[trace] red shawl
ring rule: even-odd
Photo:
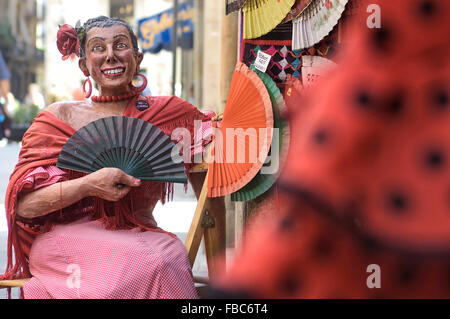
[[[9,230],[8,239],[8,260],[6,272],[0,279],[7,279],[29,277],[28,258],[32,243],[37,235],[50,229],[47,224],[45,228],[41,227],[32,227],[16,220],[16,210],[17,198],[20,192],[20,184],[29,173],[36,168],[42,166],[55,165],[61,150],[67,141],[76,131],[66,123],[58,119],[51,113],[43,110],[37,117],[24,136],[22,142],[22,147],[19,157],[19,161],[11,175],[7,190],[5,202]],[[158,127],[169,137],[175,128],[187,128],[191,133],[192,138],[194,135],[194,120],[208,120],[206,116],[190,104],[177,97],[146,97],[150,107],[144,111],[140,111],[135,107],[136,97],[127,105],[123,115],[138,118],[149,122]],[[105,201],[98,198],[94,199],[94,212],[89,216],[93,219],[99,219],[103,221],[107,229],[131,229],[136,227],[156,231],[163,231],[159,229],[151,229],[138,223],[134,217],[132,197],[128,195],[120,201],[115,203]],[[163,201],[166,195],[165,188],[158,194]],[[114,211],[113,216],[107,216],[106,211]],[[65,216],[62,215],[58,222],[64,222]],[[13,262],[13,249],[15,258]]]

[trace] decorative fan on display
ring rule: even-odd
[[[226,15],[227,15],[233,12],[240,10],[243,6],[247,0],[225,0],[226,11]]]
[[[247,0],[242,9],[244,16],[244,33],[243,35],[244,39],[251,39],[259,37],[268,33],[281,23],[282,21],[290,11],[296,0]]]
[[[78,130],[65,144],[58,158],[57,166],[64,168],[87,173],[91,173],[106,167],[112,167],[119,168],[129,175],[142,180],[180,183],[187,183],[185,166],[179,154],[171,155],[175,145],[166,134],[154,125],[140,119],[122,116],[113,116],[94,121]]]
[[[300,50],[306,48],[312,47],[326,37],[333,29],[337,24],[343,13],[348,0],[314,0],[300,16],[298,19],[293,20],[293,34],[292,45],[294,50]]]
[[[302,79],[304,87],[309,87],[313,85],[319,78],[332,70],[337,67],[336,63],[328,59],[318,56],[302,56]]]
[[[218,197],[228,195],[239,190],[254,178],[263,165],[267,157],[272,140],[272,130],[274,122],[271,99],[264,84],[258,75],[241,62],[238,62],[234,72],[223,117],[219,127],[214,122],[215,130],[214,139],[208,173],[208,197]]]
[[[269,75],[258,70],[257,70],[252,66],[251,68],[261,79],[264,83],[271,99],[273,109],[274,123],[274,128],[278,130],[278,134],[274,134],[273,138],[278,138],[278,143],[273,143],[270,152],[271,161],[269,163],[265,163],[260,171],[249,183],[239,190],[231,195],[231,201],[249,201],[263,194],[273,186],[278,177],[278,172],[282,165],[282,160],[285,156],[287,152],[289,141],[289,130],[286,123],[281,119],[280,113],[285,111],[286,106],[282,95],[276,84]]]
[[[304,12],[313,1],[314,0],[296,0],[294,5],[291,10],[287,15],[282,22],[283,23],[285,23],[297,18]]]

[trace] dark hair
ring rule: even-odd
[[[111,18],[104,16],[98,16],[98,17],[87,20],[82,26],[78,26],[75,28],[77,33],[80,40],[80,57],[82,58],[86,56],[85,45],[86,47],[86,37],[88,32],[93,28],[105,28],[112,27],[116,25],[121,25],[126,27],[130,35],[135,55],[137,55],[139,51],[138,42],[137,38],[132,29],[126,22],[117,18]]]

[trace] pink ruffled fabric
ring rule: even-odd
[[[46,167],[39,167],[29,173],[19,186],[22,193],[28,193],[53,184],[58,182],[67,180],[67,173],[55,166],[48,166]]]

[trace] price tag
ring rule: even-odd
[[[256,69],[262,72],[266,72],[267,69],[269,65],[271,58],[271,56],[270,55],[263,52],[261,51],[263,50],[259,50],[258,53],[257,57],[255,61],[254,65]]]

